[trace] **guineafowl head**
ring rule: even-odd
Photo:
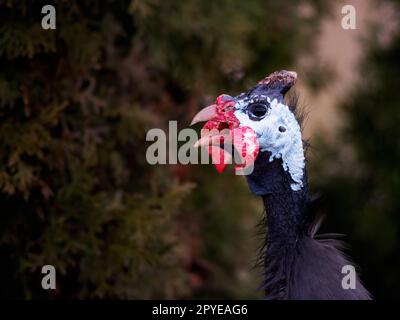
[[[251,191],[259,196],[270,192],[274,184],[266,183],[265,175],[271,172],[272,180],[277,170],[266,170],[268,166],[275,166],[278,162],[288,178],[288,186],[293,192],[300,191],[304,185],[304,173],[305,163],[301,127],[293,106],[285,103],[284,96],[295,83],[297,76],[296,72],[282,70],[272,73],[249,90],[236,96],[220,95],[214,104],[200,111],[194,118],[192,123],[207,121],[203,129],[212,130],[204,134],[197,145],[205,145],[209,147],[209,151],[215,161],[218,170],[222,172],[231,156],[226,150],[222,151],[221,144],[230,141],[240,156],[241,160],[239,167],[247,176]],[[258,179],[258,174],[262,170],[264,179]]]

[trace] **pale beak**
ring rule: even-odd
[[[206,146],[213,145],[219,146],[220,144],[225,142],[231,139],[231,135],[229,134],[217,134],[219,133],[213,134],[213,132],[209,132],[209,134],[207,135],[203,135],[194,145],[194,147]]]
[[[205,122],[211,120],[217,116],[217,105],[215,104],[209,106],[204,108],[195,115],[190,125],[193,125],[199,122]]]

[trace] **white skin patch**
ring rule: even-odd
[[[246,108],[248,104],[253,102],[252,100],[248,101],[239,100],[235,108],[240,108],[234,112],[235,115],[240,122],[241,126],[248,126],[254,130],[257,135],[260,147],[260,151],[271,151],[270,162],[281,157],[284,170],[289,172],[294,183],[291,184],[291,190],[296,191],[301,189],[303,185],[302,181],[304,172],[305,160],[300,127],[294,115],[289,109],[289,107],[279,102],[275,99],[272,101],[267,97],[270,107],[266,116],[262,119],[258,121],[249,118]],[[279,127],[285,128],[284,132],[279,131]]]

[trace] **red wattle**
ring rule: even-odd
[[[203,129],[212,130],[218,130],[229,129],[231,134],[232,144],[239,153],[242,159],[242,163],[237,165],[236,167],[245,168],[253,164],[259,152],[259,144],[254,130],[249,127],[239,127],[240,123],[234,114],[234,102],[232,97],[225,95],[220,95],[216,100],[217,108],[216,106],[217,116],[215,117],[204,125]],[[231,162],[231,156],[223,149],[218,146],[209,146],[208,151],[211,157],[213,163],[219,173],[223,172],[227,164]]]
[[[226,152],[225,150],[217,146],[209,146],[208,151],[209,155],[211,156],[212,162],[218,172],[218,173],[222,173],[230,161],[230,157]]]

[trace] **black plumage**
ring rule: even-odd
[[[265,235],[265,244],[261,250],[260,259],[263,269],[263,281],[262,285],[267,299],[363,299],[371,299],[370,295],[357,276],[355,289],[343,289],[342,280],[345,275],[341,272],[344,265],[355,265],[342,251],[344,245],[341,241],[324,237],[316,238],[316,234],[320,221],[313,200],[311,200],[305,183],[301,191],[295,192],[290,188],[291,177],[283,168],[279,160],[268,162],[268,152],[262,152],[257,158],[254,171],[247,179],[252,192],[262,197],[266,216],[261,226]]]

